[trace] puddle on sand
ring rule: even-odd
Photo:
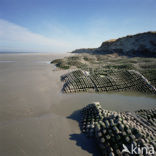
[[[156,96],[146,96],[142,94],[126,93],[114,93],[110,94],[106,93],[105,94],[87,93],[82,93],[78,94],[69,94],[63,95],[64,97],[64,104],[69,105],[68,109],[71,108],[72,110],[72,107],[77,106],[78,109],[80,109],[85,106],[93,102],[99,101],[104,109],[116,111],[134,111],[140,109],[151,109],[155,107],[156,107]]]
[[[37,61],[34,63],[38,63],[41,64],[39,63],[44,64],[50,64],[52,62],[50,61]]]

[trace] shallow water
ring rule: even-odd
[[[124,93],[99,94],[91,93],[69,94],[65,94],[61,93],[61,88],[63,84],[60,80],[60,76],[67,71],[53,71],[56,67],[46,62],[48,62],[55,58],[59,58],[63,56],[44,54],[0,54],[0,60],[13,60],[13,63],[8,62],[0,63],[0,155],[6,156],[10,155],[15,156],[27,155],[31,156],[38,155],[36,156],[64,155],[73,156],[71,155],[84,156],[94,155],[98,152],[94,149],[94,145],[87,142],[86,138],[80,135],[80,130],[77,122],[68,118],[72,113],[95,101],[99,101],[105,110],[106,109],[120,111],[132,111],[145,108],[154,108],[156,105],[156,97],[152,96],[135,93]],[[83,139],[83,143],[78,141]],[[84,147],[85,143],[87,146]]]
[[[52,62],[50,61],[37,61],[33,63],[45,64],[50,64]]]
[[[10,63],[15,62],[17,61],[5,60],[0,60],[0,63]]]
[[[134,111],[140,109],[151,109],[155,107],[156,107],[156,97],[154,96],[146,96],[142,94],[137,94],[135,95],[131,93],[125,95],[124,93],[116,94],[115,93],[111,94],[105,94],[87,93],[80,93],[79,95],[73,94],[67,95],[68,97],[66,102],[67,104],[70,100],[70,103],[75,103],[75,105],[80,105],[82,102],[82,107],[84,104],[86,105],[93,102],[99,101],[104,109],[112,110],[117,111]]]

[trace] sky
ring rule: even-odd
[[[69,52],[76,49],[83,48],[90,48],[99,47],[103,41],[141,32],[152,31],[156,31],[156,0],[0,0],[0,51],[3,52],[50,52]]]

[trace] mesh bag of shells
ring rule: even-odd
[[[131,151],[131,146],[136,147],[136,151],[142,148],[143,147],[153,147],[154,150],[156,150],[156,132],[155,128],[156,120],[156,109],[150,110],[142,110],[134,112],[123,112],[121,113],[113,111],[103,110],[99,102],[97,102],[88,105],[81,110],[81,114],[80,127],[82,132],[86,134],[87,137],[91,137],[94,138],[101,151],[102,155],[107,156],[111,156],[130,155],[130,153],[128,152],[123,152],[123,146],[127,147],[128,151]],[[139,155],[146,155],[146,150],[142,150],[141,154],[136,153]],[[148,120],[152,120],[153,121],[148,124],[146,123],[150,121]],[[144,116],[149,115],[146,117]]]
[[[104,72],[98,71],[91,72],[87,71],[78,70],[71,72],[62,76],[61,79],[61,80],[66,82],[65,83],[62,90],[66,93],[81,92],[102,92],[131,91],[142,92],[147,93],[156,94],[156,88],[153,86],[152,86],[151,82],[146,79],[142,74],[134,70],[124,70],[112,71],[114,70],[106,71],[102,71]]]

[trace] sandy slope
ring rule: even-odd
[[[81,136],[77,121],[78,117],[76,113],[71,115],[74,111],[78,110],[92,101],[97,101],[98,99],[106,102],[105,108],[109,109],[124,110],[128,109],[133,110],[142,106],[141,108],[154,107],[155,102],[155,98],[137,97],[127,98],[131,102],[131,106],[125,97],[120,95],[86,95],[64,95],[60,92],[62,85],[60,81],[60,77],[65,71],[52,71],[52,66],[43,61],[50,61],[54,58],[62,57],[57,55],[43,54],[6,54],[8,55],[0,54],[0,61],[14,61],[12,62],[0,62],[0,155],[5,156],[56,156],[60,155],[67,156],[76,156],[98,155],[97,149],[94,146],[94,142],[91,142],[82,135]],[[120,104],[119,101],[123,101]],[[127,103],[127,105],[123,104]]]

